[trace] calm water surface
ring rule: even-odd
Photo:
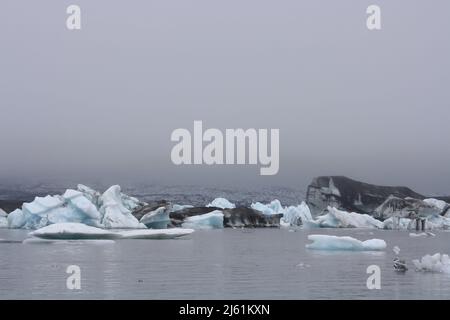
[[[341,229],[299,230],[292,232],[286,229],[269,229],[241,230],[225,229],[221,230],[199,231],[186,238],[174,240],[119,240],[112,244],[76,243],[24,244],[17,242],[0,242],[0,299],[7,299],[168,299],[424,299],[450,299],[450,275],[414,272],[411,260],[427,254],[450,253],[450,232],[437,232],[435,238],[410,238],[408,232],[394,231]],[[306,249],[307,235],[313,233],[347,235],[363,240],[371,238],[381,238],[387,242],[388,248],[383,252],[327,252]],[[366,286],[366,268],[373,263],[381,267],[381,290],[368,290]],[[81,269],[81,290],[67,290],[66,285],[68,265],[78,265]],[[393,253],[392,248],[396,245],[401,248],[400,256],[406,260],[410,269],[406,274],[397,274],[392,267]],[[27,237],[27,231],[0,229],[0,240],[21,241]]]

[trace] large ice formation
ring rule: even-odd
[[[340,250],[363,251],[375,251],[384,250],[386,247],[386,242],[381,239],[372,239],[364,241],[359,240],[348,236],[341,236],[343,237],[328,235],[309,235],[307,239],[313,241],[313,243],[307,244],[306,248],[310,249],[325,250]]]
[[[214,229],[223,228],[224,226],[223,222],[224,218],[224,214],[219,210],[215,210],[205,214],[189,217],[185,219],[182,225],[183,228],[200,229]]]
[[[412,261],[417,271],[429,272],[450,273],[450,260],[448,254],[443,254],[437,253],[433,255],[428,255],[423,256],[420,260],[416,259]]]
[[[211,203],[207,204],[207,207],[215,207],[223,209],[231,209],[236,207],[235,204],[232,203],[228,200],[224,198],[215,198]]]
[[[353,212],[348,212],[337,209],[329,206],[327,209],[328,213],[324,215],[318,217],[314,220],[307,222],[306,227],[312,227],[335,228],[383,228],[383,222],[377,220],[371,216],[366,214],[361,214]]]
[[[21,209],[17,209],[9,214],[7,218],[9,228],[39,229],[48,225],[67,222],[82,223],[86,225],[103,228],[146,228],[131,214],[131,210],[137,206],[139,202],[136,198],[130,197],[121,193],[120,187],[116,185],[111,187],[102,194],[87,187],[82,185],[78,185],[78,190],[68,189],[62,196],[58,195],[42,197],[36,197],[33,202],[23,204]]]

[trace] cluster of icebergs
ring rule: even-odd
[[[281,221],[281,226],[303,225],[304,228],[355,228],[386,229],[412,230],[416,227],[414,219],[397,217],[392,217],[388,218],[383,221],[376,219],[370,215],[340,210],[334,207],[328,206],[325,214],[313,218],[308,205],[304,202],[297,206],[283,207],[277,199],[268,204],[264,204],[257,202],[252,204],[251,207],[262,212],[267,215],[279,213],[283,214]],[[421,218],[426,218],[426,229],[450,229],[450,217],[437,214],[433,214]],[[441,200],[431,199],[425,199],[424,201],[436,207],[443,208],[449,204]]]
[[[141,229],[152,228],[157,229],[166,228],[170,221],[169,213],[193,207],[189,205],[174,204],[167,207],[161,207],[145,211],[140,215],[135,213],[148,205],[135,198],[122,193],[119,185],[112,186],[102,193],[80,184],[76,189],[67,189],[63,195],[36,197],[33,202],[23,204],[21,209],[17,209],[8,215],[0,209],[0,227],[31,229],[37,229],[57,223],[80,223],[93,227],[104,229]],[[268,216],[281,213],[280,225],[284,227],[295,226],[303,226],[303,228],[361,228],[384,229],[415,229],[415,220],[404,217],[390,217],[381,222],[370,215],[344,211],[330,206],[327,209],[325,214],[315,217],[311,214],[310,207],[304,202],[296,206],[283,206],[279,200],[275,200],[266,204],[256,202],[251,204],[251,208]],[[224,215],[222,210],[236,208],[235,204],[224,198],[216,198],[205,206],[219,209],[208,213],[188,217],[183,222],[182,227],[196,229],[215,229],[224,227]],[[427,229],[445,229],[450,228],[450,217],[433,214],[426,216]],[[433,199],[424,199],[425,204],[441,210],[449,206],[445,201]]]

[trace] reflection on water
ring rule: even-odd
[[[280,299],[450,299],[450,276],[445,274],[427,274],[414,271],[411,260],[436,252],[449,253],[450,232],[438,232],[434,238],[410,238],[408,232],[363,230],[298,230],[294,233],[284,229],[269,229],[241,230],[226,229],[224,230],[198,231],[187,238],[174,240],[125,240],[112,242],[36,243],[21,244],[28,232],[21,230],[0,230],[0,238],[7,240],[0,242],[0,299],[38,298],[43,299],[91,299]],[[361,240],[380,238],[387,242],[388,248],[383,252],[341,252],[305,249],[309,233],[317,233],[352,236]],[[81,269],[81,291],[66,289],[67,274],[65,269],[70,265],[78,265]],[[374,264],[381,267],[381,290],[370,290],[366,288],[367,267]],[[394,272],[392,265],[394,255],[392,248],[397,245],[401,248],[400,256],[407,261],[409,269],[405,274]]]

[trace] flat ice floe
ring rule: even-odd
[[[113,239],[118,237],[117,233],[103,229],[98,228],[89,226],[81,223],[57,223],[39,229],[35,231],[29,233],[29,235],[35,237],[45,239],[61,239],[66,240],[77,239],[75,240],[84,239]]]
[[[341,236],[343,237],[328,235],[309,235],[307,239],[314,242],[305,246],[309,249],[324,250],[339,250],[362,251],[378,251],[386,249],[386,242],[381,239],[372,239],[364,241],[359,240],[348,236]]]
[[[30,236],[35,237],[31,239],[37,240],[36,238],[47,240],[93,240],[116,239],[170,239],[179,237],[193,233],[195,231],[191,229],[174,228],[172,229],[144,229],[120,231],[112,231],[89,226],[79,223],[59,223],[57,224],[53,224],[29,233]]]
[[[434,237],[435,235],[434,233],[428,232],[423,232],[421,233],[409,233],[409,236],[414,238],[429,237]]]
[[[416,269],[416,271],[431,272],[445,273],[450,274],[450,259],[448,255],[444,254],[437,253],[433,255],[427,254],[420,259],[416,259],[412,261]]]
[[[174,228],[172,229],[157,229],[137,230],[133,230],[127,231],[117,232],[120,236],[120,238],[125,239],[170,239],[177,238],[183,236],[188,235],[194,232],[194,229]]]

